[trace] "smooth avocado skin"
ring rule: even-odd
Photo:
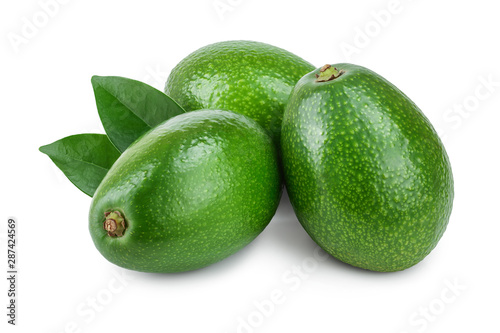
[[[147,272],[177,272],[193,270],[218,262],[236,252],[252,241],[267,225],[276,211],[281,193],[281,181],[278,169],[277,153],[270,137],[255,121],[245,116],[228,111],[212,110],[201,110],[182,114],[170,119],[154,128],[136,141],[122,154],[109,171],[96,191],[92,201],[89,216],[89,229],[95,245],[102,255],[112,263],[128,269]],[[122,236],[110,236],[104,227],[108,221],[107,213],[116,211],[125,219],[125,229]]]
[[[417,106],[395,86],[369,69],[351,64],[340,63],[331,66],[344,73],[331,81],[316,82],[316,75],[321,73],[318,69],[304,76],[295,86],[284,114],[281,141],[286,186],[294,210],[301,224],[317,244],[334,257],[351,265],[370,270],[386,272],[403,270],[418,263],[432,251],[445,231],[451,213],[454,194],[452,171],[445,149],[432,125]]]
[[[260,125],[270,132],[275,140],[279,140],[283,112],[290,93],[298,80],[304,75],[312,71],[315,67],[301,58],[283,49],[267,44],[258,42],[237,40],[214,43],[203,47],[195,51],[183,59],[171,72],[165,84],[165,93],[174,99],[187,111],[202,109],[217,109],[228,110],[246,115],[257,121]]]

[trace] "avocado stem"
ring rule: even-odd
[[[320,73],[316,75],[316,82],[325,82],[333,80],[337,78],[345,72],[346,71],[340,70],[336,69],[338,68],[333,67],[329,64],[325,64],[322,68],[321,66]]]
[[[105,213],[105,220],[103,226],[104,230],[108,232],[108,236],[113,237],[119,237],[123,236],[123,233],[126,229],[125,219],[124,219],[119,211],[115,211],[111,212],[111,211]]]

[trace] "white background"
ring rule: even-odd
[[[1,267],[6,267],[6,218],[14,216],[19,225],[18,327],[6,325],[7,284],[5,277],[0,284],[1,327],[13,332],[263,332],[498,332],[499,295],[499,156],[500,54],[498,8],[492,0],[461,1],[391,0],[274,2],[266,0],[130,1],[25,0],[0,3],[1,90],[1,155],[0,218],[1,222]],[[124,270],[109,263],[95,250],[87,229],[87,216],[90,198],[75,188],[37,147],[75,133],[102,132],[90,82],[91,75],[117,75],[142,80],[161,90],[170,70],[187,54],[209,43],[233,39],[247,39],[265,42],[287,49],[319,67],[327,63],[350,62],[366,66],[387,78],[413,99],[441,133],[452,163],[456,192],[453,212],[447,231],[436,249],[419,265],[399,273],[376,273],[353,268],[330,258],[324,261],[315,256],[316,247],[298,223],[285,196],[271,225],[252,243],[236,255],[205,269],[181,274],[146,274]]]

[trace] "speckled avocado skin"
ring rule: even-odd
[[[95,245],[104,257],[114,264],[133,270],[149,272],[177,272],[197,269],[224,259],[250,243],[267,225],[275,213],[281,193],[280,176],[278,169],[277,153],[270,137],[255,121],[245,116],[227,111],[211,110],[201,110],[183,114],[170,119],[148,132],[129,147],[114,164],[96,191],[92,201],[89,217],[89,229]],[[126,229],[122,237],[110,237],[103,227],[107,211],[119,211],[126,220]]]
[[[274,139],[279,140],[282,116],[288,97],[295,84],[303,75],[314,70],[314,66],[297,56],[285,50],[268,44],[251,41],[224,41],[205,46],[195,51],[182,60],[170,73],[165,86],[165,93],[174,99],[187,111],[195,110],[203,108],[228,110],[246,115],[257,121],[260,125],[270,132]]]
[[[319,69],[303,77],[295,86],[284,114],[281,141],[286,185],[292,205],[299,220],[307,232],[324,250],[340,260],[355,266],[375,271],[399,271],[415,265],[431,252],[445,231],[451,212],[454,193],[452,173],[449,161],[443,145],[429,121],[415,104],[395,86],[371,70],[355,65],[342,63],[331,65],[346,72],[333,80],[326,82],[315,82]]]

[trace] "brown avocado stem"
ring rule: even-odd
[[[315,75],[316,77],[316,82],[325,82],[333,80],[334,80],[346,72],[343,70],[338,70],[337,68],[333,67],[329,64],[326,64],[320,69],[320,73]]]
[[[125,219],[124,219],[119,211],[105,212],[105,220],[103,226],[104,230],[108,232],[108,236],[113,237],[119,237],[123,236],[123,233],[126,229]]]

